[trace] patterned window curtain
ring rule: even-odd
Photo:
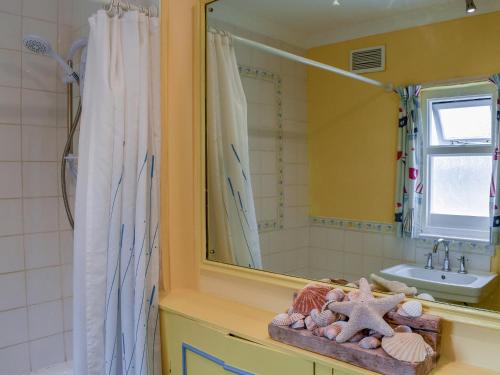
[[[422,170],[423,164],[422,156],[423,152],[423,137],[421,117],[420,99],[419,97],[421,86],[417,85],[409,85],[411,86],[397,88],[397,92],[400,96],[399,121],[398,137],[396,195],[395,219],[396,229],[398,237],[406,237],[413,238],[417,237],[421,229],[423,182]]]
[[[500,141],[500,74],[496,74],[490,77],[490,80],[496,85],[499,92],[496,108],[497,111],[496,122],[493,129],[492,136],[493,153],[492,158],[492,174],[490,190],[490,216],[491,220],[490,229],[490,244],[497,246],[500,244],[500,204],[499,179],[500,175],[499,170],[500,166],[498,160]]]

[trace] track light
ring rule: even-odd
[[[466,12],[469,13],[473,13],[477,10],[476,5],[475,5],[473,0],[466,0]]]

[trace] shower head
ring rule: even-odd
[[[53,51],[52,47],[49,41],[39,36],[35,35],[26,35],[23,40],[24,47],[30,51],[36,54],[47,55],[52,55]]]
[[[79,78],[77,74],[53,49],[49,41],[37,35],[28,35],[23,38],[23,43],[25,48],[32,52],[36,54],[43,55],[51,57],[57,61],[65,73],[65,82],[78,82]]]

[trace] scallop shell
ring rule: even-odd
[[[338,325],[330,325],[327,327],[325,327],[324,332],[324,336],[330,340],[334,340],[341,331],[343,329]]]
[[[432,301],[432,302],[435,301],[434,297],[431,295],[427,293],[422,293],[418,295],[415,297],[423,300]]]
[[[336,321],[336,314],[329,310],[325,310],[321,312],[320,312],[316,309],[312,309],[310,315],[311,317],[314,322],[320,327],[325,327],[331,324]]]
[[[381,344],[380,340],[376,337],[372,336],[370,336],[363,338],[358,344],[361,348],[366,349],[374,349],[378,348]]]
[[[386,336],[382,340],[382,347],[387,354],[396,359],[403,361],[416,363],[424,361],[428,355],[432,355],[434,352],[432,348],[424,341],[423,337],[415,333],[395,333],[395,335],[391,337]]]
[[[327,301],[332,302],[342,302],[345,296],[345,294],[343,290],[339,288],[335,288],[327,293],[326,298]]]
[[[305,325],[307,329],[307,330],[312,331],[316,328],[317,328],[317,325],[311,317],[312,316],[307,316],[304,320]]]
[[[289,315],[290,319],[292,324],[296,322],[304,319],[305,317],[305,316],[299,313],[293,313]]]
[[[404,325],[400,325],[394,328],[394,332],[403,333],[411,333],[412,331],[412,329],[408,326]]]
[[[271,323],[276,326],[288,326],[293,323],[292,322],[288,314],[284,313],[282,313],[277,315],[273,318]]]
[[[303,319],[299,320],[295,321],[297,322],[292,323],[290,327],[294,329],[303,329],[305,327],[305,323]]]
[[[409,301],[404,303],[398,308],[397,313],[402,316],[407,317],[418,317],[422,315],[422,304],[418,301]]]
[[[329,287],[317,284],[309,284],[300,291],[295,299],[293,303],[293,310],[304,315],[309,315],[311,310],[315,308],[320,309],[326,301],[326,295],[332,289]]]

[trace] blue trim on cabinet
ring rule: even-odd
[[[256,375],[254,374],[237,368],[227,364],[222,360],[214,356],[192,346],[190,344],[182,343],[182,363],[183,375],[188,375],[187,370],[187,360],[186,355],[188,350],[189,351],[216,364],[220,366],[225,370],[231,373],[239,375]]]

